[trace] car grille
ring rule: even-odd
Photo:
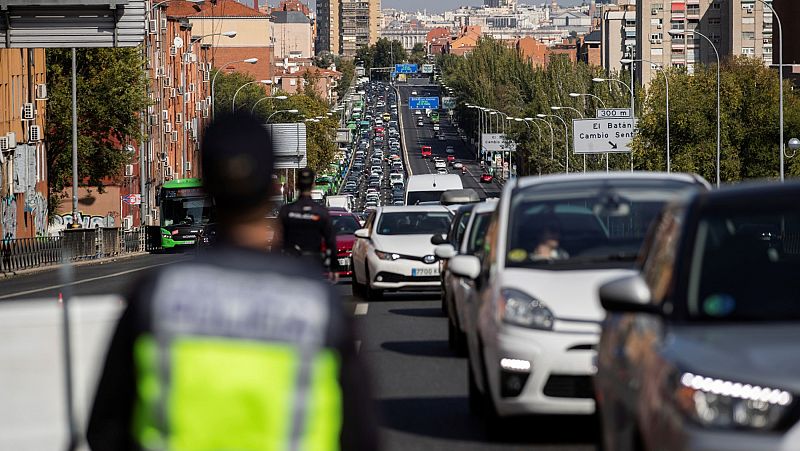
[[[575,398],[590,399],[594,397],[594,393],[591,376],[559,375],[551,375],[548,380],[543,390],[545,396],[559,398]]]
[[[392,283],[409,282],[437,282],[441,281],[440,276],[423,276],[415,277],[402,275],[394,273],[385,272],[381,272],[376,275],[382,277],[382,282]]]

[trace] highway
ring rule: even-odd
[[[371,372],[375,399],[381,420],[384,450],[490,450],[501,449],[592,450],[595,437],[593,418],[523,418],[510,422],[503,437],[490,440],[481,418],[468,412],[466,360],[455,356],[448,348],[446,318],[442,315],[437,296],[410,293],[388,294],[383,302],[369,303],[352,295],[349,282],[345,281],[336,287],[348,312],[354,314],[360,338],[357,345]],[[153,254],[100,264],[77,267],[71,285],[76,295],[123,294],[147,271],[157,271],[160,267],[193,258],[192,253],[182,254]],[[63,287],[58,270],[52,269],[34,274],[15,277],[0,282],[0,310],[8,301],[26,299],[56,299]]]
[[[425,116],[423,128],[417,126],[417,118],[424,117],[424,110],[422,116],[415,115],[408,107],[408,99],[415,90],[418,96],[441,96],[439,86],[430,84],[427,78],[409,78],[409,82],[397,84],[402,103],[400,110],[402,117],[401,133],[404,135],[405,149],[408,154],[411,175],[436,173],[431,159],[421,159],[420,154],[421,145],[430,145],[433,150],[433,156],[446,157],[445,149],[449,145],[454,147],[456,159],[467,166],[467,174],[462,176],[462,183],[465,188],[474,188],[482,199],[489,197],[499,197],[501,187],[495,182],[483,184],[478,181],[482,171],[476,159],[475,152],[460,138],[448,115],[444,109],[440,113],[441,123],[439,128],[447,140],[441,141],[435,137],[433,127],[429,119]]]

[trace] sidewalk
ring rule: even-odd
[[[82,260],[66,263],[73,266],[84,266],[98,264],[102,264],[124,260],[148,254],[150,252],[144,251],[137,252],[134,252],[122,254],[114,256]],[[2,272],[3,280],[35,274],[52,270],[56,270],[65,266],[65,263],[56,264],[47,265],[21,270],[14,272]]]

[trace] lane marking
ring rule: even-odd
[[[189,259],[184,259],[171,262],[164,263],[147,266],[96,277],[80,280],[64,284],[59,284],[46,287],[12,293],[0,296],[0,300],[42,292],[62,288],[69,286],[74,286],[96,281],[120,276],[153,268],[172,264],[187,260]]]
[[[367,303],[357,303],[355,307],[354,315],[366,315],[368,311],[369,304]]]

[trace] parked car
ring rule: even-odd
[[[698,194],[667,207],[650,233],[638,273],[600,286],[599,297],[608,314],[603,324],[597,357],[598,372],[594,380],[606,449],[653,449],[788,450],[797,448],[800,431],[797,410],[800,391],[800,362],[796,351],[800,333],[800,305],[796,301],[800,288],[800,254],[797,246],[800,228],[797,200],[800,195],[799,183],[773,184],[744,185]]]
[[[599,324],[604,314],[597,298],[597,286],[618,277],[635,273],[634,265],[645,234],[653,220],[667,202],[708,187],[708,183],[696,176],[654,173],[595,173],[522,178],[506,185],[486,234],[486,248],[491,250],[482,261],[474,255],[457,255],[450,260],[448,267],[454,274],[474,281],[480,301],[473,324],[467,322],[465,329],[468,347],[469,398],[472,409],[484,411],[492,418],[526,414],[592,414],[595,408],[591,383],[594,352],[599,336]]]

